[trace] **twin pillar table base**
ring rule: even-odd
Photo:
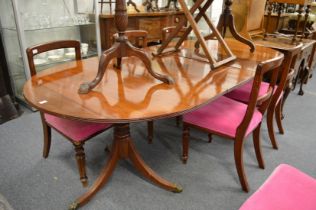
[[[144,176],[154,183],[163,188],[169,191],[173,192],[178,193],[182,192],[182,188],[170,182],[159,176],[148,166],[146,164],[137,152],[133,143],[131,140],[130,132],[129,123],[122,124],[114,124],[114,136],[113,145],[111,151],[110,156],[107,163],[102,170],[101,173],[97,179],[87,192],[76,200],[76,201],[69,206],[69,210],[75,210],[82,206],[90,200],[102,187],[108,180],[114,170],[117,163],[120,159],[129,159],[133,163],[137,170],[141,172]]]

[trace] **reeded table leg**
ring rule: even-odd
[[[89,201],[108,180],[113,172],[118,160],[123,159],[130,159],[136,168],[147,178],[159,186],[167,190],[178,193],[183,191],[181,187],[166,180],[155,173],[142,159],[136,150],[135,146],[131,140],[129,128],[129,123],[123,124],[114,124],[114,140],[112,148],[109,159],[107,163],[102,170],[101,173],[97,179],[87,192],[83,195],[79,197],[76,201],[69,206],[69,210],[74,210],[82,206]]]

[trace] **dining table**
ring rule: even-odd
[[[182,187],[161,177],[150,168],[141,157],[134,145],[130,132],[130,123],[154,120],[179,116],[203,106],[221,96],[253,79],[258,63],[283,56],[281,52],[262,46],[257,46],[255,52],[250,52],[249,46],[232,39],[225,39],[237,59],[213,69],[209,62],[205,62],[205,59],[198,59],[204,56],[194,48],[194,41],[186,40],[178,51],[160,56],[151,55],[158,50],[157,46],[144,48],[151,61],[152,69],[157,73],[170,76],[174,82],[170,84],[163,83],[149,74],[141,60],[136,57],[127,57],[122,59],[122,66],[120,70],[113,67],[115,59],[111,61],[106,70],[101,82],[92,90],[86,94],[79,94],[78,90],[81,83],[93,80],[98,71],[99,57],[93,57],[86,59],[61,63],[40,72],[25,82],[23,91],[24,97],[29,104],[42,112],[73,120],[102,123],[109,123],[113,124],[114,135],[111,150],[107,162],[102,169],[99,176],[87,191],[72,202],[68,209],[76,209],[88,202],[105,184],[109,179],[117,164],[118,160],[129,160],[142,175],[155,184],[167,190],[178,193],[182,191]],[[226,55],[216,40],[209,40],[207,45],[214,58],[221,58]]]

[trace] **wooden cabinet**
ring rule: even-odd
[[[148,31],[148,42],[158,41],[162,40],[162,28],[169,26],[175,26],[183,19],[185,19],[185,14],[181,11],[163,11],[159,12],[149,12],[131,13],[129,14],[128,30],[134,29],[135,30],[139,29]],[[112,44],[112,35],[117,32],[114,23],[114,14],[101,14],[100,17],[100,24],[101,42],[102,50],[108,49]]]

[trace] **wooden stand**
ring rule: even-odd
[[[221,36],[219,32],[209,19],[205,13],[212,4],[213,0],[206,0],[208,1],[202,0],[196,0],[194,4],[191,9],[188,9],[187,5],[184,0],[178,0],[190,25],[176,44],[174,48],[171,52],[177,51],[183,42],[188,36],[191,31],[193,30],[198,40],[201,44],[204,53],[206,58],[210,64],[211,68],[215,68],[236,59],[236,55],[235,57],[224,40]],[[221,45],[222,45],[225,52],[228,56],[224,59],[220,61],[216,61],[212,56],[207,46],[207,44],[199,29],[197,24],[203,16],[204,18],[211,29],[214,33],[214,35],[218,40]],[[171,41],[172,41],[173,37],[176,37],[178,33],[182,30],[185,25],[185,20],[182,20],[175,29],[161,46],[155,55],[161,55]],[[197,9],[199,11],[198,15],[194,18],[193,15]],[[203,7],[200,6],[205,2]]]
[[[134,7],[135,11],[139,12],[141,11],[137,8],[136,3],[131,0],[128,0],[127,3],[128,6],[131,5]]]
[[[125,32],[127,28],[128,22],[128,18],[126,6],[126,0],[116,0],[115,19],[115,24],[119,35],[116,39],[114,45],[109,49],[103,52],[101,56],[97,75],[95,79],[89,83],[85,83],[81,84],[79,90],[78,89],[79,94],[86,94],[99,84],[103,77],[107,67],[109,63],[113,58],[117,58],[119,62],[124,57],[135,56],[142,60],[146,68],[151,75],[155,78],[163,82],[168,84],[172,84],[173,80],[171,77],[158,74],[154,72],[152,68],[150,59],[146,53],[140,49],[136,48],[130,43],[125,35]]]
[[[233,37],[237,40],[243,43],[244,43],[250,47],[250,51],[253,52],[255,51],[255,46],[253,42],[245,38],[238,33],[235,27],[234,22],[234,17],[232,14],[231,6],[233,2],[232,0],[226,0],[225,3],[225,8],[222,14],[221,14],[217,28],[217,29],[220,33],[222,37],[225,37],[227,29],[227,27],[228,27]],[[215,33],[214,35],[214,30],[212,29],[213,32],[210,34],[204,37],[205,40],[208,40],[216,38]],[[198,49],[200,44],[198,40],[195,45],[196,49],[197,47]]]
[[[133,163],[137,170],[141,172],[144,176],[156,184],[165,189],[173,192],[178,193],[182,192],[182,188],[166,180],[159,176],[148,166],[146,164],[139,155],[135,148],[135,147],[131,140],[129,124],[127,122],[122,124],[114,124],[114,139],[109,159],[106,165],[102,170],[100,175],[94,183],[86,193],[80,197],[73,203],[69,206],[69,210],[74,210],[78,208],[86,203],[97,193],[108,180],[113,172],[117,163],[121,159],[129,159]]]
[[[165,10],[169,10],[170,5],[171,1],[172,1],[174,5],[174,9],[177,11],[179,11],[179,9],[177,5],[177,0],[168,0],[167,4],[164,8]]]
[[[215,68],[236,59],[236,55],[235,57],[224,40],[222,35],[225,35],[227,25],[231,32],[236,39],[250,46],[252,53],[255,49],[254,45],[251,41],[244,38],[236,32],[233,18],[230,7],[232,4],[232,0],[226,0],[225,4],[226,6],[223,14],[221,15],[220,22],[217,28],[213,25],[208,16],[205,14],[207,10],[212,4],[213,0],[209,0],[205,2],[205,0],[196,0],[194,4],[190,10],[188,8],[184,0],[178,0],[185,14],[190,25],[186,31],[177,43],[172,51],[177,51],[183,42],[187,37],[192,30],[193,30],[197,38],[196,49],[201,45],[206,58],[210,63],[212,68]],[[207,46],[206,40],[211,38],[216,38],[219,42],[227,55],[227,57],[220,61],[216,61],[212,56]],[[185,21],[182,21],[173,32],[162,45],[158,50],[155,55],[161,55],[170,42],[180,31],[185,25]],[[203,16],[208,25],[212,31],[212,33],[204,38],[198,28],[197,24]],[[194,19],[193,15],[196,10],[200,10],[198,14]],[[201,5],[204,3],[203,8]]]

